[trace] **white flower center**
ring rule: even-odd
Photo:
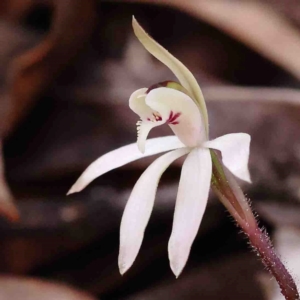
[[[199,146],[203,142],[206,140],[205,129],[203,123],[201,114],[197,106],[191,98],[183,92],[173,89],[165,87],[159,87],[151,90],[148,94],[146,94],[147,90],[146,88],[138,90],[131,95],[129,102],[130,107],[134,112],[140,116],[141,120],[137,123],[138,127],[138,147],[143,153],[145,141],[151,129],[164,124],[168,124],[173,131],[177,136],[186,146],[191,147]]]

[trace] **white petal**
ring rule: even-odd
[[[148,135],[152,128],[159,126],[165,123],[164,121],[150,122],[152,121],[138,121],[137,126],[137,146],[141,153],[144,153],[145,151],[145,145]]]
[[[250,175],[248,168],[248,164],[250,148],[250,144],[251,138],[249,134],[243,133],[235,133],[222,136],[211,141],[205,142],[204,146],[214,149],[220,150],[222,153],[222,160],[225,166],[236,176],[244,181],[251,182]]]
[[[163,121],[166,121],[177,136],[186,146],[193,147],[201,144],[206,138],[206,134],[201,114],[193,100],[187,95],[177,90],[164,87],[160,87],[150,91],[145,100],[147,105],[159,113]],[[176,119],[171,117],[178,115]]]
[[[152,117],[153,111],[147,104],[146,106],[145,100],[147,88],[143,88],[134,92],[130,97],[129,102],[129,106],[131,110],[132,110],[143,119],[148,119],[146,118]]]
[[[196,102],[200,109],[203,116],[207,136],[208,138],[208,117],[207,110],[204,98],[201,90],[195,78],[191,72],[176,58],[165,49],[147,34],[144,30],[139,24],[133,16],[133,21],[132,21],[134,33],[145,48],[148,51],[155,57],[168,67],[174,74],[178,79],[182,85],[184,87],[188,90],[192,97]]]
[[[133,112],[135,112],[142,120],[137,122],[137,145],[139,150],[143,153],[145,152],[145,143],[148,135],[152,128],[164,124],[165,122],[158,121],[155,118],[155,111],[148,106],[145,101],[147,88],[143,88],[134,92],[130,97],[129,102],[129,106]]]
[[[212,169],[212,163],[209,150],[204,148],[196,148],[188,155],[183,165],[181,175],[176,203],[173,225],[172,232],[168,245],[170,265],[172,270],[176,277],[178,277],[185,265],[189,255],[191,247],[199,228],[207,203],[211,179]]]
[[[90,165],[83,173],[71,188],[68,193],[69,194],[81,191],[83,189],[91,182],[96,178],[102,175],[107,172],[131,162],[136,160],[142,158],[163,152],[179,148],[186,147],[178,139],[176,136],[167,136],[163,137],[151,139],[146,142],[146,151],[143,155],[138,149],[136,143],[131,144],[124,146],[120,148],[107,153],[99,158]]]
[[[171,163],[178,158],[184,155],[190,151],[188,148],[183,148],[165,154],[154,161],[141,176],[134,187],[126,206],[122,219],[120,233],[120,241],[119,264],[120,273],[123,274],[131,267],[139,251],[143,238],[145,229],[149,219],[153,206],[158,183],[162,174]]]

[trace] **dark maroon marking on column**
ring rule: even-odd
[[[169,117],[167,121],[168,124],[176,125],[179,124],[178,119],[181,114],[182,113],[179,113],[173,114],[173,111],[171,111],[169,115]]]
[[[156,121],[161,121],[162,119],[163,118],[159,115],[157,115],[153,113],[153,115]]]

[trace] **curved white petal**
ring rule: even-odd
[[[212,163],[209,150],[204,148],[196,148],[188,155],[183,165],[180,180],[178,193],[177,197],[173,224],[172,233],[170,238],[168,247],[170,264],[172,270],[176,277],[178,277],[185,265],[189,255],[191,247],[199,228],[207,203],[210,185],[212,170]]]
[[[137,126],[137,146],[141,153],[144,153],[145,151],[145,145],[148,135],[152,128],[159,126],[165,123],[164,121],[155,121],[157,122],[149,121],[138,121]]]
[[[130,109],[138,115],[143,119],[151,118],[153,113],[153,111],[147,104],[146,106],[145,100],[147,88],[142,88],[138,90],[134,92],[133,92],[129,99],[129,105]]]
[[[141,158],[149,156],[163,152],[175,149],[185,147],[185,145],[180,142],[176,136],[167,136],[163,137],[150,139],[146,142],[146,151],[143,155],[138,149],[136,143],[131,144],[124,146],[120,148],[107,153],[99,158],[90,165],[82,174],[71,188],[68,193],[69,194],[81,191],[83,189],[96,178],[102,175],[107,172],[131,162]]]
[[[251,138],[249,134],[243,133],[235,133],[231,134],[228,134],[215,139],[214,140],[205,142],[204,146],[222,151],[222,160],[225,166],[236,176],[244,181],[251,182],[250,175],[248,168],[248,164],[250,148],[250,144]]]
[[[164,87],[152,89],[146,97],[145,101],[148,106],[159,113],[163,121],[167,122],[177,136],[186,146],[191,147],[199,145],[206,139],[206,134],[201,115],[194,101],[187,95],[177,90]]]
[[[150,53],[164,64],[171,70],[178,79],[182,85],[184,87],[188,90],[192,97],[196,102],[199,107],[201,112],[203,116],[206,132],[208,138],[208,115],[206,106],[204,98],[201,90],[195,78],[191,72],[176,58],[165,49],[147,34],[144,30],[139,24],[134,17],[132,23],[134,32],[136,36],[145,48]]]
[[[126,206],[122,219],[120,231],[120,241],[119,264],[120,273],[123,274],[131,267],[139,251],[143,238],[145,229],[149,219],[153,206],[158,183],[162,174],[171,163],[178,158],[184,155],[190,151],[188,148],[183,148],[165,154],[154,161],[141,176],[134,187]]]
[[[137,122],[137,145],[139,150],[143,153],[145,152],[145,143],[149,133],[152,128],[159,126],[165,123],[164,121],[161,121],[161,117],[151,108],[145,103],[147,88],[142,88],[132,93],[129,100],[129,106],[133,112],[134,112],[142,119]]]

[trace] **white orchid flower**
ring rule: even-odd
[[[101,156],[87,168],[70,190],[69,193],[79,192],[97,177],[109,171],[141,158],[171,150],[154,161],[144,172],[135,184],[128,201],[121,221],[120,236],[119,269],[121,274],[127,271],[133,263],[139,251],[143,238],[145,229],[152,211],[157,187],[161,176],[171,163],[180,157],[187,155],[182,168],[177,197],[172,231],[168,247],[171,268],[176,277],[180,274],[187,261],[191,247],[197,233],[207,204],[212,172],[212,161],[209,149],[216,149],[221,151],[224,165],[236,176],[243,180],[250,182],[248,167],[250,136],[244,133],[229,134],[210,141],[208,139],[208,118],[205,102],[200,88],[191,72],[178,60],[149,36],[133,17],[133,26],[136,36],[148,51],[173,71],[180,83],[166,82],[147,88],[139,89],[132,94],[129,100],[129,106],[141,119],[138,123],[138,142],[120,148]],[[175,135],[146,140],[151,129],[167,123]]]

